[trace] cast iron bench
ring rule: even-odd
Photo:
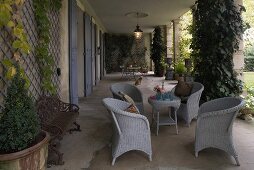
[[[64,164],[63,159],[63,153],[60,153],[57,148],[57,144],[59,143],[59,139],[60,141],[68,130],[71,134],[72,131],[81,131],[80,129],[80,125],[76,123],[76,119],[79,114],[79,108],[77,105],[63,102],[57,97],[55,96],[41,96],[38,100],[36,105],[39,118],[40,118],[40,122],[42,130],[44,130],[50,133],[51,137],[51,139],[49,145],[49,151],[53,151],[57,154],[58,158],[54,163],[59,165]],[[73,124],[77,127],[75,128],[71,128]]]

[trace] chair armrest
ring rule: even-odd
[[[147,130],[150,130],[150,125],[148,119],[143,115],[139,114],[131,113],[125,111],[124,110],[121,114],[130,118],[133,122],[137,121],[135,122],[141,122],[139,123],[144,124]]]

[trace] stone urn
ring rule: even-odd
[[[12,153],[2,154],[0,152],[0,170],[46,170],[47,166],[48,149],[48,145],[50,137],[48,133],[44,131],[41,131],[37,137],[36,142],[31,146],[30,147],[20,151]]]

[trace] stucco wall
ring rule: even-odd
[[[60,80],[60,96],[63,101],[69,102],[69,47],[68,28],[68,0],[63,0],[62,3],[62,7],[60,13],[60,25],[61,23],[60,30],[60,38],[61,36],[60,42],[61,46],[60,53],[61,53],[60,62],[61,73]]]

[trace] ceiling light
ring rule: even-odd
[[[137,20],[137,25],[135,30],[134,31],[134,35],[136,39],[141,39],[143,31],[141,30],[138,24],[139,15],[138,11],[136,14]]]
[[[140,12],[130,12],[126,14],[125,15],[129,17],[137,18],[137,22],[136,29],[134,31],[134,35],[136,39],[141,39],[143,32],[140,28],[139,23],[139,18],[143,18],[148,16],[148,14]]]
[[[142,36],[143,31],[140,29],[138,24],[137,23],[136,29],[134,31],[134,35],[136,39],[140,39]]]

